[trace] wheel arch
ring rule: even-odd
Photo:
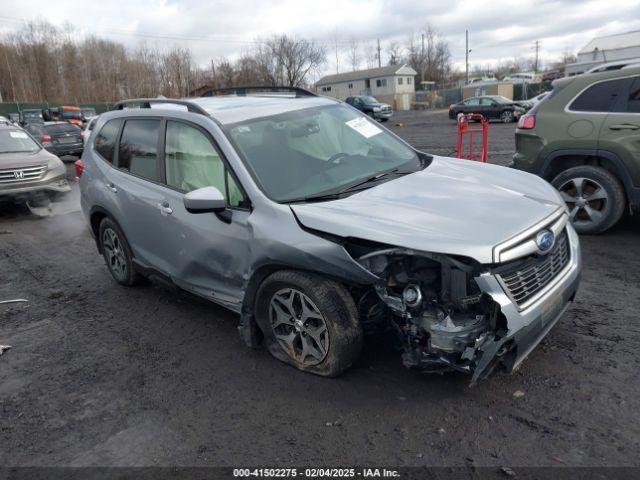
[[[240,324],[238,326],[239,333],[247,345],[251,347],[256,347],[262,343],[263,335],[254,317],[255,304],[257,299],[257,292],[264,281],[275,272],[287,270],[305,273],[324,277],[349,287],[355,285],[347,279],[339,277],[328,272],[313,270],[297,265],[288,264],[281,262],[270,262],[260,266],[253,271],[245,284],[243,302],[242,300]]]
[[[115,223],[122,232],[122,228],[118,222],[112,214],[105,208],[101,206],[97,205],[92,207],[89,214],[89,220],[91,232],[94,238],[99,253],[103,254],[99,237],[99,231],[100,225],[104,218],[108,218]]]
[[[628,203],[636,208],[640,203],[640,190],[633,185],[630,175],[623,161],[614,153],[606,150],[588,149],[563,149],[554,151],[547,156],[544,162],[540,175],[546,180],[550,182],[560,173],[563,171],[576,166],[589,165],[603,168],[616,176],[623,186]]]

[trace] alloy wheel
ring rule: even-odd
[[[503,123],[511,123],[513,119],[513,114],[512,112],[507,110],[502,113],[501,118]]]
[[[292,359],[305,366],[316,365],[323,361],[327,354],[329,347],[329,334],[324,317],[313,301],[306,295],[300,291],[292,288],[286,288],[278,291],[272,296],[269,307],[269,317],[274,335],[282,347]]]
[[[569,208],[571,221],[575,225],[584,225],[592,223],[599,223],[605,215],[605,210],[608,205],[609,196],[603,186],[591,178],[577,177],[569,180],[560,186],[558,190]]]
[[[127,275],[127,262],[123,246],[117,233],[109,227],[103,230],[102,241],[102,245],[108,267],[112,273],[117,279],[122,281],[126,279]]]

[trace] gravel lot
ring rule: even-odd
[[[27,298],[28,304],[0,305],[0,343],[14,346],[0,357],[0,465],[178,465],[193,466],[380,465],[505,466],[625,466],[640,465],[639,378],[640,322],[640,221],[629,218],[602,237],[583,237],[584,276],[576,304],[514,375],[496,374],[472,390],[464,374],[428,375],[402,368],[399,357],[379,341],[369,342],[359,363],[338,379],[326,379],[301,373],[273,359],[266,351],[244,348],[236,330],[237,317],[225,310],[181,292],[149,283],[131,290],[114,284],[98,255],[79,212],[77,186],[55,209],[52,217],[37,219],[21,206],[0,211],[0,299]],[[455,145],[455,124],[442,112],[412,112],[395,116],[391,127],[414,145],[436,154],[451,154]],[[513,125],[491,124],[490,161],[506,164],[514,150]]]

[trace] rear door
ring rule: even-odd
[[[487,118],[489,119],[494,118],[500,118],[500,107],[497,102],[492,99],[488,97],[482,97],[480,100],[480,107],[479,112]]]
[[[624,162],[627,170],[631,175],[634,186],[640,186],[640,75],[626,79],[626,84],[621,84],[621,90],[611,111],[606,117],[601,132],[599,144],[599,149],[613,153]]]
[[[249,260],[250,230],[247,223],[250,213],[249,202],[210,134],[200,126],[191,122],[168,119],[164,133],[165,143],[163,169],[164,185],[161,190],[161,202],[168,214],[163,217],[163,229],[157,245],[158,250],[167,263],[168,271],[175,283],[186,289],[238,310],[242,296],[242,287]],[[196,214],[190,213],[185,209],[183,201],[186,193],[207,186],[213,186],[222,192],[227,201],[228,210],[222,214],[206,213]]]
[[[603,133],[607,128],[602,128],[608,115],[614,108],[618,100],[628,89],[629,78],[605,80],[594,83],[582,90],[566,107],[567,116],[565,148],[595,150],[599,148],[599,139],[608,145],[608,138],[613,139],[615,135],[606,137]]]
[[[162,242],[163,228],[165,216],[162,209],[163,195],[160,181],[161,175],[159,155],[161,119],[152,117],[136,118],[125,118],[121,132],[117,151],[116,168],[109,171],[106,187],[114,199],[118,209],[116,216],[132,249],[135,259],[148,266],[152,266],[163,272],[169,271],[169,265],[158,244]]]

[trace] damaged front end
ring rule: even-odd
[[[469,258],[398,248],[388,248],[372,242],[352,240],[345,247],[359,264],[378,278],[372,289],[360,296],[363,326],[387,326],[395,331],[403,350],[402,358],[405,366],[430,371],[456,370],[472,374],[471,385],[486,377],[499,365],[510,371],[535,347],[562,314],[575,294],[579,276],[579,251],[576,261],[566,267],[575,270],[569,286],[559,285],[552,301],[544,301],[541,306],[522,312],[500,286],[495,266],[485,266]]]

